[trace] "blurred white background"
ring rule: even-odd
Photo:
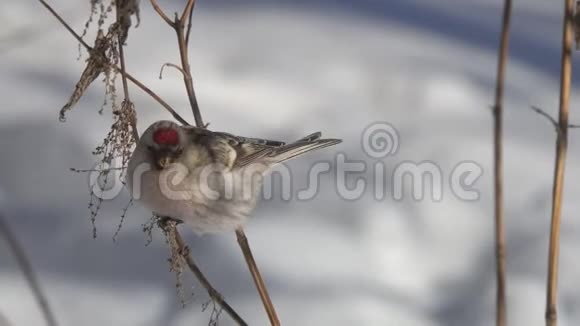
[[[370,189],[360,200],[346,201],[337,196],[332,175],[323,176],[319,196],[308,202],[273,200],[262,202],[245,230],[284,325],[491,325],[494,319],[495,278],[494,274],[492,188],[492,105],[498,37],[503,0],[366,0],[264,1],[200,0],[194,13],[190,58],[202,114],[212,129],[248,136],[291,140],[315,131],[345,140],[339,147],[310,154],[290,163],[297,186],[305,184],[309,166],[320,160],[332,161],[337,152],[346,153],[349,158],[374,163],[361,149],[361,135],[365,127],[376,121],[387,121],[397,128],[400,138],[400,152],[384,159],[391,172],[400,162],[434,161],[446,173],[462,161],[476,161],[485,171],[476,184],[482,198],[472,203],[454,198],[446,185],[443,201],[394,200],[388,185],[386,201],[375,201]],[[116,243],[111,240],[129,196],[125,191],[117,199],[104,203],[96,222],[98,237],[92,240],[86,175],[69,172],[69,168],[89,168],[99,159],[90,153],[102,140],[111,124],[111,114],[98,115],[104,97],[102,85],[95,84],[63,123],[58,122],[58,110],[66,102],[83,68],[74,38],[36,1],[3,0],[0,4],[0,95],[3,100],[0,123],[0,207],[29,254],[61,325],[206,325],[211,311],[201,312],[208,295],[192,281],[194,295],[186,309],[181,309],[167,261],[169,251],[158,231],[148,248],[142,226],[151,214],[137,204],[130,209]],[[548,234],[555,133],[550,123],[528,109],[533,104],[556,116],[563,1],[515,0],[506,98],[505,181],[508,252],[508,305],[510,325],[543,325]],[[154,13],[148,1],[141,1],[141,26],[130,31],[127,49],[128,70],[158,93],[191,122],[191,115],[180,74],[167,69],[163,80],[158,80],[159,68],[164,62],[179,62],[174,32]],[[212,282],[251,325],[264,325],[268,322],[233,234],[196,236],[186,232],[192,253]],[[580,133],[571,130],[564,203],[560,274],[560,326],[580,324],[580,222],[578,218],[580,187]],[[0,246],[0,310],[13,325],[43,325],[40,313],[4,242]],[[171,118],[153,100],[133,86],[130,90],[138,111],[140,131],[157,119]],[[89,14],[89,1],[51,0],[51,4],[80,32]],[[180,9],[185,1],[160,1],[168,13]],[[575,105],[579,99],[573,90],[571,121],[580,122]],[[232,324],[223,313],[220,325]]]

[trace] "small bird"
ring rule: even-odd
[[[174,122],[162,120],[154,123],[143,133],[129,161],[126,180],[126,184],[133,198],[158,215],[181,221],[190,226],[199,234],[234,230],[244,225],[257,203],[264,177],[275,165],[310,151],[340,143],[340,139],[321,139],[321,132],[314,133],[289,144],[279,141],[242,137],[191,126],[181,126]]]

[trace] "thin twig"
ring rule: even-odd
[[[128,72],[124,72],[121,68],[115,65],[110,66],[123,75],[134,84],[148,94],[166,109],[176,120],[185,125],[189,125],[189,123],[178,114],[173,108],[147,87],[136,79],[130,74]],[[49,11],[69,32],[72,35],[81,43],[86,50],[90,52],[93,48],[87,44],[62,18],[50,5],[43,0],[37,0],[41,2]]]
[[[102,169],[85,169],[69,168],[70,171],[77,173],[88,173],[92,172],[107,173],[112,170],[123,170],[127,168],[125,167],[108,167],[110,168]]]
[[[190,10],[188,18],[188,22],[186,34],[186,46],[189,46],[189,41],[191,32],[192,24],[193,7],[192,10]],[[195,2],[194,5],[195,7]]]
[[[185,120],[168,104],[155,93],[143,84],[128,73],[125,73],[126,77],[134,84],[145,92],[153,98],[159,103],[178,121],[184,125],[189,125],[189,123]],[[116,66],[113,67],[123,74],[123,72]]]
[[[163,64],[160,70],[159,77],[159,79],[162,79],[163,71],[164,73],[164,68],[167,66],[174,68],[180,71],[184,77],[187,77],[187,75],[185,71],[180,67],[179,66],[172,63],[166,63],[164,64]]]
[[[184,29],[186,16],[191,16],[192,13],[195,5],[196,0],[188,0],[188,2],[185,7],[180,18],[179,19],[179,23],[182,29]]]
[[[69,33],[73,35],[77,40],[80,43],[90,52],[92,49],[70,26],[46,1],[42,0],[37,0],[61,23],[69,32]]]
[[[188,0],[187,4],[180,17],[176,15],[173,23],[168,23],[175,31],[177,35],[182,68],[183,77],[186,89],[197,127],[204,128],[207,126],[203,122],[197,100],[195,95],[188,57],[188,40],[191,29],[188,27],[186,35],[184,34],[185,20],[187,16],[191,17],[195,0]],[[266,287],[255,262],[246,237],[242,228],[236,230],[238,242],[255,283],[260,297],[268,315],[271,325],[276,326],[280,325],[275,309],[268,294]],[[156,3],[156,0],[151,0],[153,6],[158,8],[156,10],[165,21],[166,16]]]
[[[505,76],[509,46],[509,32],[512,4],[512,0],[505,0],[504,4],[500,45],[498,56],[497,76],[495,93],[494,132],[494,175],[495,197],[494,213],[495,217],[495,237],[496,271],[497,284],[496,293],[496,326],[506,326],[506,252],[503,203],[503,155],[502,151],[503,139],[503,103]]]
[[[563,196],[565,164],[567,153],[569,104],[572,68],[571,70],[571,57],[573,33],[573,11],[574,5],[573,0],[565,0],[565,7],[563,25],[560,91],[558,131],[554,172],[553,199],[551,217],[551,226],[549,246],[546,309],[545,317],[547,326],[557,326],[558,273],[559,248],[560,234],[561,216]]]
[[[159,6],[155,0],[150,1],[157,12],[175,31],[177,36],[181,63],[181,70],[184,72],[183,77],[186,90],[195,121],[197,127],[204,128],[205,124],[203,122],[193,85],[193,81],[190,69],[188,54],[188,50],[185,31],[185,20],[193,10],[195,2],[195,0],[189,0],[180,16],[179,17],[176,13],[174,22],[169,21],[167,16]],[[187,32],[191,32],[189,28]]]
[[[43,314],[45,321],[48,326],[56,326],[57,322],[48,302],[48,301],[41,288],[36,277],[31,264],[26,255],[22,247],[15,236],[10,229],[2,214],[0,214],[0,237],[4,238],[8,246],[13,253],[21,270],[29,285],[40,308]]]
[[[560,129],[558,121],[551,116],[543,110],[542,109],[535,106],[531,106],[530,108],[535,112],[547,119],[552,125],[555,129],[555,130],[558,134]],[[576,129],[580,128],[580,125],[576,124],[568,124],[568,129]]]
[[[119,45],[119,51],[120,63],[122,74],[122,81],[124,94],[125,100],[131,101],[130,100],[130,96],[129,94],[127,81],[124,54],[123,46],[120,42]]]
[[[124,52],[124,46],[122,42],[118,39],[119,56],[121,72],[122,82],[124,94],[124,105],[120,108],[125,109],[127,105],[132,105],[130,98],[127,80],[126,71],[125,59]],[[131,120],[131,125],[133,137],[134,141],[137,142],[139,138],[139,134],[137,130],[136,117],[135,114]],[[117,21],[119,24],[121,17],[121,1],[116,1],[116,11]]]
[[[189,25],[186,34],[184,31],[186,16],[190,19],[189,24],[191,24],[191,17],[195,0],[188,0],[187,4],[179,18],[176,13],[175,21],[167,23],[176,31],[181,61],[181,69],[188,96],[197,127],[204,128],[207,126],[203,122],[193,86],[188,56],[188,41],[191,30]],[[272,325],[276,326],[280,325],[280,323],[273,305],[270,299],[264,283],[254,259],[246,237],[242,228],[235,230],[239,244],[249,268],[269,318]],[[150,0],[156,10],[164,20],[168,21],[167,17],[159,7],[155,0]]]
[[[280,324],[277,314],[269,295],[256,263],[254,259],[246,236],[242,228],[236,229],[237,240],[241,249],[243,253],[247,264],[252,276],[257,289],[260,296],[269,319],[272,326],[279,326]]]
[[[529,107],[535,112],[547,119],[552,125],[555,129],[558,134],[559,132],[559,128],[558,121],[551,116],[543,110],[541,108],[534,106]]]
[[[177,251],[186,263],[191,271],[206,290],[212,300],[218,304],[238,325],[244,326],[248,325],[225,300],[221,294],[213,287],[201,271],[190,254],[189,248],[186,246],[184,241],[177,229],[177,223],[170,219],[168,219],[161,223],[161,227],[167,232],[167,236],[172,238],[170,240],[175,240],[174,242],[178,246]],[[172,241],[168,242],[172,244]]]
[[[184,77],[184,81],[190,104],[197,127],[203,128],[204,124],[202,118],[197,100],[193,85],[193,81],[191,75],[188,53],[188,48],[186,42],[186,35],[184,35],[184,20],[189,12],[193,10],[193,5],[196,0],[189,0],[187,4],[186,8],[183,12],[180,20],[175,23],[179,26],[175,28],[177,36],[182,67],[186,74]]]
[[[152,0],[150,1],[154,9],[165,22],[169,25],[173,27],[173,23],[174,24],[164,12],[158,4],[156,0]]]

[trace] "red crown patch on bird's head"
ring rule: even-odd
[[[179,143],[179,136],[176,130],[172,128],[161,128],[157,130],[156,130],[153,136],[153,140],[156,144],[161,145],[171,146],[176,145]]]

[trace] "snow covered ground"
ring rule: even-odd
[[[333,175],[322,176],[319,194],[310,201],[264,200],[247,227],[247,234],[284,325],[490,325],[494,317],[494,273],[492,220],[491,117],[497,42],[502,1],[417,0],[305,1],[251,1],[242,7],[238,1],[200,1],[194,15],[191,62],[202,112],[211,128],[249,136],[291,140],[317,130],[345,141],[338,147],[310,154],[290,164],[296,185],[305,186],[309,167],[321,160],[333,162],[336,152],[344,152],[349,160],[364,160],[370,166],[380,160],[387,167],[387,180],[400,163],[430,161],[439,166],[445,181],[442,201],[414,200],[409,194],[396,201],[389,186],[384,200],[374,200],[371,184],[362,199],[347,201],[338,196]],[[0,122],[0,206],[29,254],[61,325],[194,325],[207,323],[210,311],[201,312],[207,297],[197,285],[191,302],[182,310],[174,288],[174,276],[169,272],[167,247],[159,233],[146,248],[147,236],[140,230],[151,214],[137,204],[131,208],[116,242],[112,240],[122,210],[128,201],[127,192],[104,204],[97,220],[98,239],[91,239],[86,175],[71,173],[68,168],[90,168],[96,160],[90,154],[109,128],[110,115],[98,116],[103,87],[94,85],[64,123],[58,122],[58,110],[66,102],[82,69],[75,41],[37,2],[10,0],[0,3],[0,97],[4,98]],[[543,325],[549,216],[555,134],[548,121],[529,110],[530,105],[538,106],[555,116],[558,99],[558,68],[562,5],[532,0],[516,2],[514,9],[512,51],[508,72],[505,132],[505,179],[508,256],[509,322],[513,325]],[[179,61],[173,32],[153,13],[148,1],[142,1],[142,25],[129,33],[129,71],[161,95],[191,121],[181,77],[169,69],[162,81],[157,78],[162,63]],[[233,234],[197,236],[187,233],[193,255],[214,284],[251,325],[265,325],[267,320]],[[571,131],[561,247],[560,300],[561,326],[580,324],[580,222],[577,218],[580,170],[579,133]],[[42,325],[40,314],[15,264],[2,244],[0,254],[0,310],[13,325]],[[367,126],[383,120],[397,128],[400,142],[398,152],[381,160],[368,157],[361,148],[361,135]],[[481,195],[478,201],[463,201],[453,194],[447,181],[456,165],[468,161],[477,163],[484,172],[474,185]],[[141,130],[157,119],[170,118],[151,98],[132,87]],[[54,0],[50,2],[80,31],[88,14],[88,3]],[[574,105],[580,98],[573,91],[571,120],[579,122]],[[372,169],[358,175],[372,181]],[[220,324],[232,324],[224,314]],[[178,0],[167,8],[180,8]]]

